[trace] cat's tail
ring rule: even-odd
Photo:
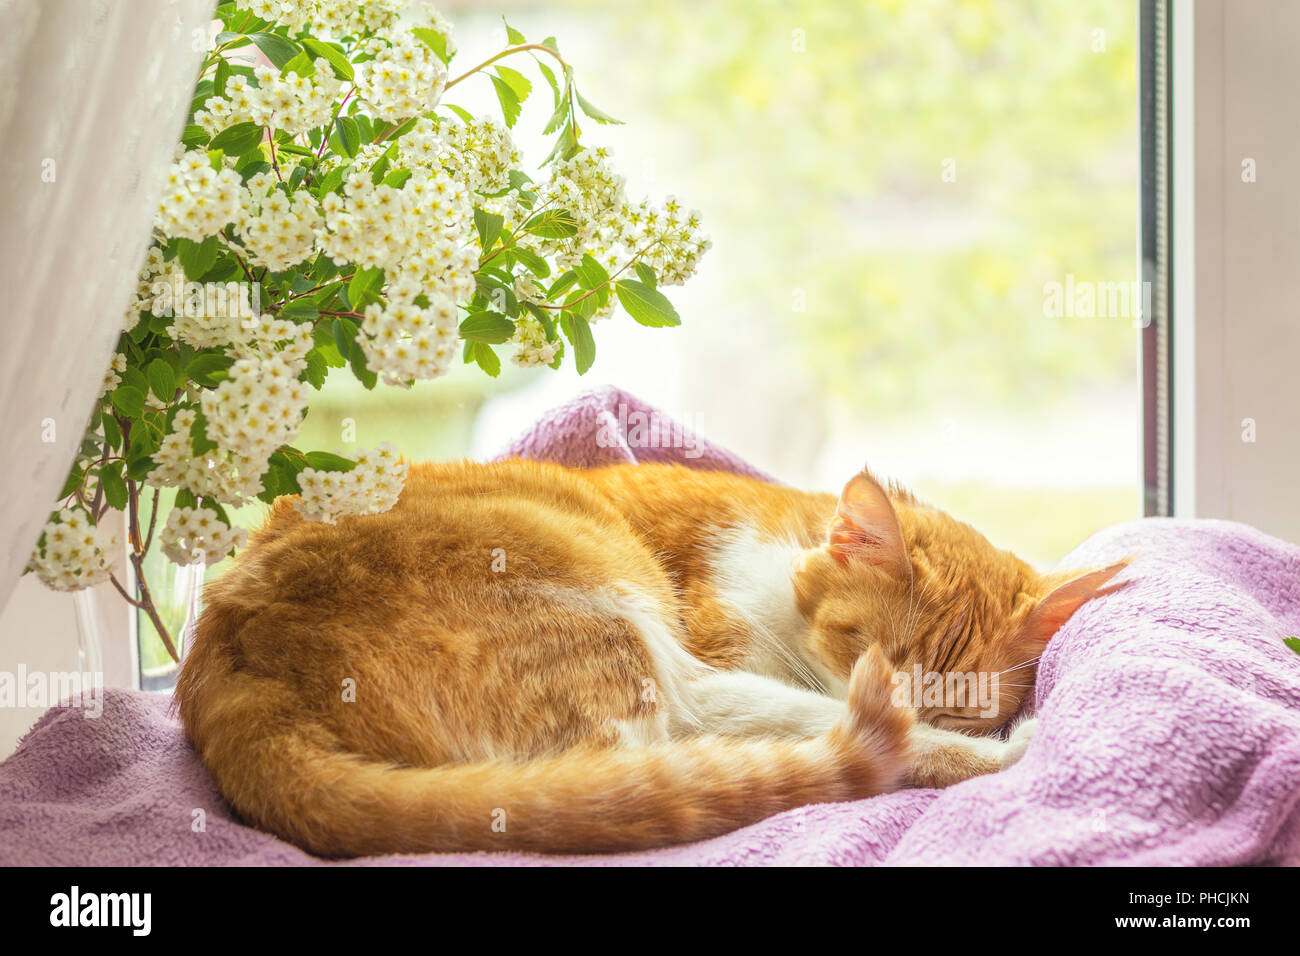
[[[258,740],[244,735],[211,765],[223,792],[245,819],[317,854],[330,857],[441,851],[516,850],[543,852],[601,852],[635,850],[701,839],[728,831],[800,805],[856,799],[894,789],[904,776],[912,712],[890,703],[890,668],[876,649],[859,660],[850,681],[846,718],[827,735],[806,739],[701,737],[627,749],[573,749],[552,757],[515,763],[496,761],[421,768],[387,766],[341,750],[324,732],[314,738],[300,728]]]

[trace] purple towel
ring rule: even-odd
[[[1300,864],[1300,659],[1281,640],[1300,631],[1300,548],[1231,522],[1151,519],[1129,522],[1095,535],[1062,565],[1098,564],[1134,553],[1130,587],[1084,606],[1057,635],[1044,656],[1037,689],[1038,736],[1018,766],[941,791],[911,790],[857,802],[803,807],[700,844],[612,857],[542,858],[507,853],[372,858],[355,863],[411,865],[576,862],[622,864]],[[0,864],[310,864],[322,862],[235,820],[183,737],[164,696],[109,691],[100,719],[61,706],[47,713],[0,769]],[[547,417],[508,453],[585,465],[616,460],[683,460],[686,464],[755,473],[729,453],[700,442],[687,458],[687,440],[651,440],[618,410],[651,412],[638,401],[612,389],[578,399]],[[626,432],[634,441],[609,441]]]

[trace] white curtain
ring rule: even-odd
[[[7,600],[70,467],[117,338],[123,312],[147,245],[165,171],[181,132],[215,4],[212,0],[0,0],[0,182],[5,193],[0,228],[0,454],[0,543],[0,607]]]

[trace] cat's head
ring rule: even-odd
[[[1034,683],[1037,661],[1054,634],[1084,602],[1121,586],[1108,583],[1128,562],[1078,571],[1042,574],[1011,553],[996,548],[971,527],[894,489],[892,496],[865,470],[846,484],[823,545],[802,555],[793,580],[800,609],[809,622],[806,651],[836,677],[846,678],[856,658],[872,644],[878,645],[897,670],[896,692],[918,710],[920,718],[938,727],[982,733],[998,727],[1014,714]]]

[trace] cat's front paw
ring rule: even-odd
[[[1002,753],[999,758],[1000,768],[1006,769],[1019,761],[1027,750],[1037,731],[1038,719],[1034,717],[1021,720],[1013,729],[1006,742]]]

